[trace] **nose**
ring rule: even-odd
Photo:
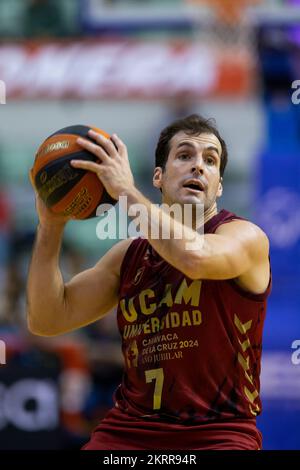
[[[202,175],[204,171],[203,166],[203,160],[202,155],[199,155],[195,161],[193,162],[192,173],[198,173]]]

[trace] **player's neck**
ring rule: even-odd
[[[211,207],[204,211],[204,215],[202,211],[202,213],[199,220],[199,212],[198,214],[196,210],[193,211],[192,228],[197,231],[202,227],[211,219],[218,213],[218,211],[216,201]]]
[[[204,211],[204,224],[205,224],[213,217],[218,213],[218,210],[216,202],[208,209],[209,210]]]

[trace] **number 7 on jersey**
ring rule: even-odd
[[[157,368],[159,369],[154,369],[145,371],[146,383],[149,383],[155,380],[155,383],[153,399],[153,410],[157,410],[161,408],[161,401],[163,385],[164,377],[164,373],[162,368]]]

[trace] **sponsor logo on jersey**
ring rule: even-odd
[[[144,266],[140,268],[139,268],[136,273],[135,277],[133,281],[133,285],[137,285],[140,281],[144,272],[145,268]]]

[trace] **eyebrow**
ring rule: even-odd
[[[176,150],[176,151],[182,147],[187,146],[193,149],[195,149],[195,145],[189,142],[181,142],[178,146]],[[214,146],[210,146],[204,149],[205,151],[209,150],[214,151],[217,153],[218,157],[221,157],[219,153],[218,148]]]

